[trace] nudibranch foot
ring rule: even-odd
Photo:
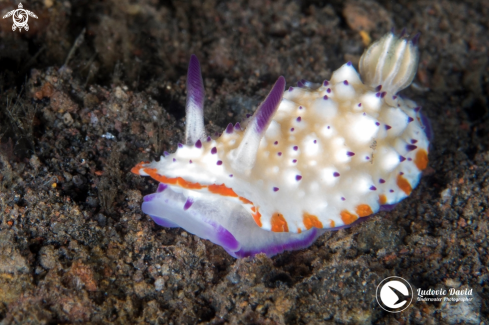
[[[360,60],[360,74],[356,71],[351,62],[346,63],[333,73],[330,79],[318,84],[304,80],[298,81],[298,87],[285,88],[286,84],[284,77],[279,77],[268,95],[252,116],[241,124],[229,124],[220,137],[205,135],[203,115],[204,89],[199,61],[191,55],[187,77],[187,93],[185,144],[179,144],[176,152],[163,155],[159,161],[139,164],[131,170],[137,174],[151,177],[161,183],[156,193],[146,196],[141,209],[164,227],[179,227],[222,246],[232,256],[241,257],[264,253],[270,256],[283,251],[307,247],[326,230],[336,230],[354,225],[379,211],[391,209],[410,194],[418,184],[423,170],[427,168],[431,127],[414,102],[397,95],[397,92],[408,86],[414,78],[418,63],[417,36],[409,40],[403,32],[400,36],[389,33],[366,50]]]

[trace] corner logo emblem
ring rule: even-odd
[[[37,19],[38,17],[32,12],[28,10],[23,9],[23,4],[19,2],[18,9],[10,11],[5,16],[4,14],[3,19],[13,16],[13,22],[12,29],[14,32],[18,28],[20,33],[23,27],[27,32],[29,29],[29,27],[27,23],[28,21],[28,17],[30,16]]]
[[[413,299],[413,291],[411,286],[405,279],[396,276],[392,276],[385,279],[377,286],[376,296],[378,304],[385,310],[392,313],[397,313],[402,311],[406,309],[411,303]]]

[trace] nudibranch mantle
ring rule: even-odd
[[[331,80],[316,84],[304,80],[298,81],[298,87],[285,88],[285,79],[280,77],[264,101],[252,116],[242,123],[230,124],[219,137],[206,136],[203,121],[204,89],[198,59],[192,55],[187,75],[186,144],[179,144],[177,151],[171,154],[166,153],[159,162],[141,163],[131,170],[138,175],[150,176],[161,183],[157,192],[145,197],[142,209],[160,225],[168,227],[180,227],[222,246],[231,256],[242,257],[262,253],[272,256],[283,251],[307,247],[324,231],[348,226],[359,219],[376,213],[383,207],[393,205],[407,197],[416,186],[428,162],[429,138],[428,125],[415,102],[396,95],[399,91],[410,85],[415,75],[418,60],[417,37],[410,39],[389,33],[366,50],[360,60],[360,75],[350,63],[345,64],[333,73]]]

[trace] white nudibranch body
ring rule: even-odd
[[[360,61],[360,75],[349,62],[336,70],[329,81],[318,84],[302,81],[284,91],[285,80],[281,77],[255,114],[241,125],[229,125],[219,138],[209,137],[203,134],[203,89],[198,62],[193,55],[189,67],[189,77],[194,93],[189,95],[193,98],[187,106],[187,124],[198,131],[186,130],[187,144],[179,146],[176,152],[151,163],[141,163],[132,169],[134,173],[154,178],[162,183],[157,192],[146,197],[142,207],[158,224],[169,227],[180,227],[220,245],[229,253],[237,258],[264,252],[270,256],[283,251],[307,247],[326,229],[336,229],[350,225],[358,219],[374,214],[384,207],[393,205],[408,196],[418,183],[423,169],[427,168],[429,143],[426,121],[420,113],[420,108],[412,101],[398,97],[396,93],[411,84],[416,71],[418,56],[415,42],[390,33],[367,49]]]

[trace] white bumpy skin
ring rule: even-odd
[[[246,122],[247,128],[229,125],[220,137],[209,137],[179,146],[176,152],[151,163],[141,163],[132,169],[135,174],[151,177],[161,182],[158,192],[144,198],[143,211],[151,216],[158,224],[169,227],[182,227],[188,231],[222,246],[232,256],[241,257],[264,253],[270,256],[285,250],[300,249],[309,245],[326,230],[349,226],[360,219],[378,212],[382,207],[391,206],[408,196],[418,183],[423,169],[427,168],[429,143],[423,117],[415,103],[397,96],[397,92],[411,84],[417,67],[418,54],[415,42],[390,33],[367,49],[360,60],[360,76],[350,62],[345,64],[333,73],[331,80],[318,85],[304,80],[283,92],[285,81],[281,76],[268,96],[253,116]],[[202,133],[194,134],[187,129],[187,139],[202,139]]]

